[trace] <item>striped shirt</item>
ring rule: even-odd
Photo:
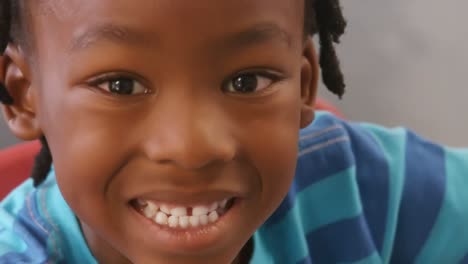
[[[301,132],[297,167],[294,181],[287,196],[276,211],[254,235],[254,255],[251,263],[377,263],[457,263],[468,264],[468,149],[453,149],[431,143],[402,128],[388,130],[374,125],[345,122],[327,113],[319,113],[313,124]],[[61,195],[52,169],[46,181],[37,188],[33,188],[31,180],[27,181],[0,203],[0,263],[96,263],[86,244],[75,216]]]

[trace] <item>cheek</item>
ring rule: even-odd
[[[278,206],[287,193],[294,177],[298,151],[298,144],[300,121],[300,97],[298,91],[285,89],[273,102],[273,103],[261,111],[255,111],[256,117],[250,117],[247,122],[242,123],[242,146],[245,146],[248,160],[255,168],[258,174],[258,182],[257,191],[260,190],[255,198],[261,203],[260,207],[268,217]]]
[[[261,187],[260,200],[262,207],[266,209],[269,216],[278,206],[287,193],[294,177],[298,149],[297,145],[298,137],[297,129],[289,129],[282,126],[279,126],[274,129],[268,131],[264,131],[264,136],[261,138],[252,139],[251,144],[257,147],[250,152],[252,161],[255,165],[259,175],[259,183]]]
[[[92,205],[96,207],[105,204],[107,185],[125,162],[130,155],[132,142],[131,128],[129,130],[130,117],[117,114],[107,114],[94,108],[85,107],[93,103],[76,103],[64,101],[53,107],[49,105],[54,114],[49,116],[48,126],[45,130],[46,137],[49,139],[49,143],[53,157],[58,183],[65,198],[76,211],[80,211],[80,207]],[[103,210],[106,208],[94,208]]]

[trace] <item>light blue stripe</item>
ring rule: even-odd
[[[304,231],[308,233],[313,231],[325,225],[333,223],[341,220],[359,216],[362,212],[358,187],[356,182],[355,171],[355,166],[328,178],[311,186],[298,194],[297,205],[293,208],[301,215],[301,219],[307,220],[304,224]]]
[[[305,235],[323,226],[342,220],[358,216],[362,213],[358,187],[356,183],[355,168],[351,168],[327,178],[306,188],[296,196],[296,203],[294,206],[282,220],[272,226],[262,227],[259,231],[262,241],[267,249],[283,249],[272,252],[274,259],[280,263],[294,263],[303,259],[309,255],[307,241],[306,243]],[[280,255],[285,253],[289,255]]]
[[[342,264],[375,264],[388,263],[386,262],[382,262],[382,261],[378,253],[376,251],[375,253],[368,257],[356,262],[348,263],[339,263]]]
[[[369,130],[380,145],[388,161],[390,174],[389,181],[389,193],[388,210],[386,228],[382,252],[381,255],[383,263],[389,263],[391,257],[398,219],[398,213],[400,206],[404,183],[405,159],[406,130],[402,128],[390,129],[392,130],[385,129],[371,125],[365,125]]]
[[[428,239],[415,263],[455,263],[461,260],[468,251],[468,173],[468,150],[456,150],[446,149],[446,194],[438,217]]]
[[[294,263],[301,259],[305,258],[309,254],[306,240],[304,234],[303,223],[301,222],[298,210],[294,207],[288,214],[283,221],[275,225],[266,228],[262,228],[258,231],[261,243],[268,251],[276,263]]]
[[[67,263],[82,263],[97,264],[96,260],[92,255],[88,247],[84,237],[80,229],[79,224],[74,214],[64,199],[60,191],[55,178],[55,171],[52,169],[46,180],[41,186],[41,191],[44,196],[47,208],[42,208],[41,214],[53,227],[53,231],[48,241],[53,253],[55,246],[59,246],[60,252],[56,252],[59,256],[57,257],[65,257]]]
[[[13,250],[16,252],[20,253],[24,252],[27,248],[25,241],[19,235],[14,232],[15,216],[24,208],[25,204],[25,198],[33,189],[32,180],[27,180],[18,187],[8,195],[5,199],[0,202],[0,256],[9,253]]]
[[[0,208],[0,217],[1,221],[0,226],[0,261],[2,256],[13,251],[19,253],[24,252],[27,248],[27,246],[20,236],[13,231],[14,218],[9,214],[8,214]]]
[[[273,257],[272,256],[265,244],[261,238],[259,232],[254,233],[254,250],[252,258],[250,262],[250,264],[259,264],[270,263],[274,263]]]

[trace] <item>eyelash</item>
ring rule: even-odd
[[[244,71],[236,74],[228,79],[223,85],[223,90],[225,86],[225,85],[230,82],[234,82],[236,78],[243,76],[254,76],[267,79],[270,81],[269,85],[265,88],[259,91],[249,92],[244,94],[247,96],[258,96],[266,94],[270,92],[275,84],[280,81],[284,80],[285,78],[283,75],[278,72],[274,72],[270,70],[253,70],[249,71]],[[241,96],[245,93],[237,92],[233,92],[233,94]]]
[[[98,86],[119,80],[131,80],[140,84],[145,88],[145,90],[142,94],[132,95],[131,96],[145,95],[151,93],[150,89],[146,88],[148,86],[144,83],[146,82],[141,81],[140,82],[141,78],[131,74],[115,72],[113,73],[106,73],[99,76],[95,78],[88,82],[88,85],[91,86],[97,90],[104,93],[114,96],[122,97],[123,96],[130,96],[128,95],[122,95],[108,91],[106,91],[102,88]]]
[[[249,96],[262,95],[269,92],[274,85],[276,83],[286,78],[279,72],[265,69],[266,70],[247,70],[239,72],[231,76],[221,83],[221,87],[222,91],[227,93],[236,95],[241,96]],[[88,82],[88,86],[89,85],[102,92],[112,96],[122,97],[123,96],[138,96],[150,94],[151,90],[147,88],[144,82],[140,81],[141,78],[135,76],[135,75],[124,73],[115,72],[113,73],[107,73],[97,77]],[[248,76],[252,76],[269,79],[272,82],[265,88],[259,91],[247,92],[231,92],[226,90],[226,86],[233,84],[236,78],[245,77]],[[118,81],[119,80],[131,80],[142,85],[146,89],[143,93],[131,95],[125,95],[119,94],[104,90],[103,88],[99,87],[104,84]]]

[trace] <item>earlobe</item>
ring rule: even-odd
[[[301,110],[300,128],[304,128],[310,124],[314,120],[315,116],[315,104],[317,93],[319,77],[319,68],[316,50],[315,49],[312,38],[309,37],[305,42],[304,46],[303,57],[303,63],[301,71],[301,97],[302,101]]]
[[[26,59],[23,53],[15,47],[9,45],[3,57],[0,57],[0,81],[7,91],[12,100],[6,104],[2,105],[3,115],[10,129],[15,136],[23,140],[33,140],[39,138],[42,134],[36,115],[34,104],[34,96],[31,87],[30,76],[27,67]]]

